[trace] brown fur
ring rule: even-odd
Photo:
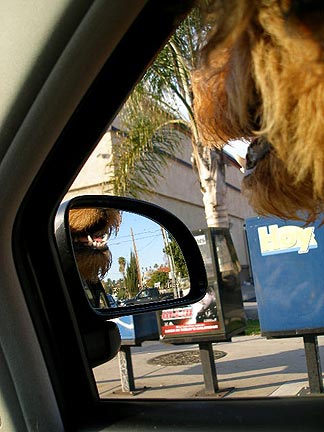
[[[324,2],[317,0],[218,0],[209,2],[210,7],[207,16],[212,29],[207,43],[201,51],[201,63],[193,77],[193,85],[196,118],[205,144],[220,148],[230,139],[262,137],[272,144],[272,150],[266,157],[257,163],[257,168],[243,180],[243,189],[258,212],[264,215],[272,214],[287,218],[304,218],[308,221],[313,220],[324,210],[324,105]]]
[[[111,265],[112,256],[109,248],[101,249],[88,245],[87,236],[90,235],[93,239],[100,238],[107,233],[109,238],[113,232],[117,233],[119,227],[121,222],[121,216],[119,211],[114,209],[88,208],[71,209],[69,213],[69,223],[74,244],[76,258],[80,274],[84,280],[95,283],[102,279],[108,271]]]

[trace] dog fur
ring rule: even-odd
[[[211,29],[207,41],[201,51],[199,66],[192,77],[195,113],[203,141],[206,145],[220,148],[230,140],[245,138],[249,140],[260,137],[271,144],[271,150],[258,161],[255,168],[243,181],[243,191],[248,197],[251,204],[259,214],[314,221],[324,209],[324,3],[320,0],[203,0],[208,7],[203,12]]]
[[[81,208],[79,209],[71,209],[69,212],[69,223],[74,246],[74,250],[80,274],[84,281],[95,284],[99,282],[107,273],[111,266],[112,258],[107,242],[112,233],[117,234],[121,221],[121,215],[119,211],[114,209],[94,208]]]

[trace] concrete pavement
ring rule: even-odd
[[[215,360],[219,391],[208,397],[223,398],[291,396],[306,393],[309,386],[304,345],[302,337],[278,339],[267,339],[259,335],[253,336],[238,336],[233,338],[231,342],[217,343],[213,344],[213,349],[225,353],[223,357]],[[131,393],[122,391],[121,382],[120,363],[118,357],[109,362],[94,369],[95,375],[100,396],[104,398],[196,398],[204,395],[205,387],[201,363],[178,364],[174,365],[162,360],[168,357],[162,357],[161,363],[152,364],[152,360],[156,360],[160,356],[178,354],[185,356],[194,351],[197,357],[199,350],[197,345],[176,346],[155,341],[143,343],[141,347],[135,347],[131,349],[132,362],[135,380],[135,391]],[[322,370],[324,365],[324,336],[319,336],[318,341]]]

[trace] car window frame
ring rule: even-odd
[[[101,404],[92,371],[88,363],[83,342],[79,331],[57,252],[53,229],[56,212],[60,203],[79,171],[97,143],[106,127],[112,122],[129,93],[157,54],[158,48],[162,48],[166,41],[192,7],[192,1],[185,1],[175,7],[173,1],[148,1],[129,29],[114,50],[89,88],[66,125],[39,171],[21,204],[14,224],[12,247],[19,278],[33,321],[48,368],[60,410],[63,416],[65,424],[71,427],[93,418],[93,410],[97,405]],[[34,240],[35,231],[42,240],[42,253]],[[123,74],[127,70],[122,87],[114,85]],[[129,52],[136,53],[136,61],[129,62]],[[51,286],[55,288],[55,296],[51,295]],[[56,319],[60,310],[60,320]],[[69,164],[61,163],[69,160]],[[153,35],[147,38],[148,33]]]

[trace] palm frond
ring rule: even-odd
[[[190,79],[192,70],[196,67],[196,54],[199,43],[198,35],[202,25],[198,12],[194,11],[180,26],[136,87],[119,115],[121,132],[119,133],[118,142],[114,147],[111,165],[114,175],[110,182],[116,194],[138,196],[143,193],[149,193],[163,175],[163,171],[171,156],[182,145],[180,127],[195,134],[196,128],[192,105],[191,83]]]

